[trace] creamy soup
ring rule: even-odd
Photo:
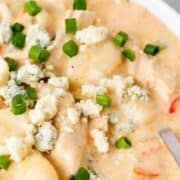
[[[165,25],[146,9],[130,1],[112,0],[31,0],[27,1],[21,0],[2,0],[0,4],[0,180],[133,180],[180,180],[180,171],[173,157],[161,139],[158,132],[165,127],[170,127],[180,139],[180,125],[179,121],[180,113],[180,41]]]

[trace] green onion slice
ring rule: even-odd
[[[17,22],[15,23],[11,26],[11,28],[13,32],[13,33],[22,32],[24,29],[24,25],[21,24]]]
[[[47,61],[47,60],[49,57],[49,52],[44,48],[39,45],[34,45],[36,46],[32,46],[29,51],[29,56],[28,54],[29,58],[30,58],[34,60],[34,62],[38,63],[42,63],[46,61]]]
[[[11,110],[13,113],[13,114],[17,115],[24,114],[22,113],[26,112],[26,104],[24,96],[21,94],[17,94],[19,95],[15,95],[12,99],[11,104]]]
[[[11,161],[9,156],[7,155],[1,155],[0,158],[0,169],[2,169],[7,170],[10,165]]]
[[[31,16],[35,16],[39,13],[40,13],[42,9],[41,8],[37,3],[37,2],[33,0],[28,0],[30,1],[25,2],[24,7],[25,11]]]
[[[79,103],[81,100],[81,98],[76,98],[74,99],[75,103]]]
[[[131,61],[135,61],[136,56],[135,52],[131,49],[126,49],[122,51],[122,55],[126,58]]]
[[[87,8],[87,0],[74,0],[73,7],[74,10],[86,10]]]
[[[27,95],[28,98],[32,100],[36,100],[37,98],[37,93],[35,88],[29,87],[28,87],[26,91]]]
[[[25,45],[26,35],[20,32],[16,33],[15,33],[12,39],[12,44],[16,47],[20,49],[23,49]]]
[[[111,100],[109,96],[103,95],[97,95],[96,98],[96,103],[104,107],[110,107],[111,105]]]
[[[147,44],[144,49],[144,53],[149,55],[154,56],[159,53],[160,49],[161,48],[157,45],[151,44]]]
[[[75,18],[68,18],[70,19],[65,19],[65,23],[66,33],[73,34],[75,34],[77,30],[77,23]]]
[[[7,63],[9,67],[9,71],[16,71],[18,67],[18,66],[15,59],[9,57],[5,57],[4,59]]]
[[[87,170],[83,167],[79,168],[79,169],[76,173],[76,174],[71,176],[70,180],[89,180],[90,179],[90,175],[88,171],[89,170]]]
[[[122,31],[121,31],[115,36],[114,41],[114,43],[119,46],[122,47],[124,46],[129,39],[129,37],[127,33]]]
[[[121,137],[116,141],[115,145],[117,149],[126,149],[131,148],[132,144],[130,140],[126,137]]]
[[[79,51],[79,48],[75,41],[71,40],[67,42],[63,45],[63,49],[64,53],[70,57],[73,57],[77,55]]]

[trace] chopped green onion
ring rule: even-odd
[[[65,22],[66,33],[73,34],[75,34],[77,30],[77,23],[75,18],[69,18],[71,19],[66,19]]]
[[[75,98],[75,103],[78,103],[82,100],[80,98]]]
[[[13,24],[11,28],[13,32],[13,33],[22,32],[24,29],[24,25],[21,24],[17,22],[18,23]]]
[[[146,54],[154,56],[159,53],[160,49],[161,48],[157,45],[151,44],[147,44],[144,49],[144,53],[146,53]]]
[[[75,180],[75,176],[73,175],[72,174],[69,180]]]
[[[87,0],[74,0],[73,7],[74,10],[86,10],[87,8]]]
[[[109,96],[103,95],[97,95],[96,98],[96,103],[104,107],[110,107],[111,105],[111,100]]]
[[[71,40],[67,42],[63,45],[63,49],[64,53],[70,57],[73,57],[77,55],[79,51],[78,45],[77,45],[75,41]]]
[[[19,32],[17,33],[15,33],[12,39],[12,44],[16,47],[20,49],[24,48],[25,45],[26,35],[22,34],[24,33]]]
[[[35,88],[29,87],[28,87],[26,91],[28,98],[32,100],[36,100],[37,98],[37,93]]]
[[[17,115],[24,114],[22,113],[26,112],[26,104],[24,96],[21,94],[17,94],[19,95],[15,95],[12,99],[11,104],[11,110],[13,113],[13,114]]]
[[[10,157],[7,155],[1,155],[0,158],[0,169],[2,169],[7,170],[11,162]]]
[[[83,167],[79,168],[79,169],[76,173],[76,174],[71,176],[70,179],[71,180],[89,180],[90,179],[90,175],[88,171]]]
[[[18,66],[15,59],[9,57],[5,57],[4,59],[7,63],[9,67],[9,71],[16,71],[18,67]]]
[[[116,142],[115,144],[116,148],[121,149],[126,149],[131,148],[132,144],[130,140],[126,137],[120,137]]]
[[[49,52],[44,48],[39,45],[34,45],[36,46],[32,46],[30,49],[29,54],[29,58],[33,59],[34,61],[34,62],[38,63],[42,63],[46,61],[47,60],[49,56]]]
[[[119,46],[122,47],[124,46],[129,39],[129,37],[127,33],[122,31],[121,31],[115,36],[114,41],[114,43]]]
[[[41,12],[42,9],[41,8],[37,3],[36,1],[32,0],[25,2],[24,7],[25,11],[31,16],[35,16],[40,12]]]
[[[136,56],[135,52],[131,49],[126,49],[122,51],[122,55],[126,58],[130,60],[130,61],[134,61],[136,57]]]

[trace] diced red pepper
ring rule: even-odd
[[[154,172],[149,172],[139,168],[135,168],[134,171],[135,174],[141,176],[149,178],[154,178],[159,176],[159,174]]]
[[[180,105],[180,96],[179,96],[175,98],[170,105],[169,110],[170,115],[171,114],[176,112],[178,105],[179,103]]]
[[[4,50],[4,46],[0,44],[0,54],[1,56]]]

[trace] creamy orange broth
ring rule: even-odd
[[[37,0],[42,10],[38,15],[32,18],[27,13],[23,11],[23,0],[4,0],[0,2],[7,7],[9,20],[11,23],[16,22],[20,22],[26,26],[25,33],[31,24],[39,24],[46,28],[52,38],[55,35],[54,47],[50,52],[49,64],[53,64],[55,68],[54,73],[68,77],[70,81],[70,91],[65,96],[58,99],[58,113],[53,119],[55,125],[58,130],[58,137],[53,150],[48,153],[39,153],[38,150],[33,149],[23,161],[17,163],[13,162],[7,171],[0,170],[0,180],[66,180],[81,167],[85,167],[96,172],[100,180],[178,180],[180,179],[180,170],[172,156],[158,135],[158,131],[162,128],[168,126],[172,128],[179,139],[180,137],[180,122],[179,124],[180,111],[172,115],[167,113],[170,102],[180,91],[180,40],[166,28],[160,21],[144,8],[139,5],[132,3],[115,4],[113,0],[87,0],[88,6],[88,10],[96,13],[96,18],[93,23],[93,25],[106,27],[109,31],[108,37],[103,41],[89,47],[71,59],[63,53],[62,48],[64,42],[74,37],[64,33],[64,21],[67,10],[72,9],[73,0]],[[150,100],[146,102],[137,102],[136,106],[136,110],[145,115],[145,122],[137,122],[135,130],[129,133],[125,134],[132,142],[132,148],[125,150],[117,150],[114,145],[114,140],[121,135],[116,131],[114,125],[108,124],[108,130],[105,130],[109,140],[109,151],[106,153],[98,153],[90,133],[91,130],[100,126],[101,117],[87,120],[82,117],[80,121],[75,125],[73,133],[66,133],[61,130],[61,122],[58,121],[59,116],[64,115],[65,119],[63,123],[67,122],[66,109],[74,106],[74,97],[82,97],[80,89],[83,84],[91,83],[97,85],[102,78],[107,77],[111,78],[114,74],[132,75],[138,83],[149,91],[150,96]],[[11,113],[8,107],[1,106],[0,115],[0,143],[4,143],[7,137],[13,135],[20,136],[24,136],[24,126],[29,120],[28,112],[20,116],[16,116]],[[121,29],[130,35],[130,40],[126,46],[131,47],[137,52],[136,62],[131,62],[125,61],[121,54],[121,49],[114,45],[113,38]],[[153,43],[158,41],[164,43],[167,47],[154,57],[150,57],[142,53],[144,46],[148,43]],[[1,55],[3,57],[9,56],[18,59],[19,64],[23,66],[27,60],[28,48],[22,50],[7,52],[4,51]],[[128,107],[127,104],[123,105],[119,98],[112,93],[110,93],[112,101],[112,107],[105,109],[101,115],[105,115],[114,110],[122,113],[123,109]],[[36,83],[36,87],[38,91],[39,97],[44,96],[51,87],[45,84]],[[136,168],[148,172],[144,175],[133,172]],[[122,123],[128,121],[127,117],[123,115]],[[1,21],[5,21],[4,16],[7,16],[0,13]],[[153,173],[158,176],[147,176],[148,173]],[[129,112],[132,107],[129,103]]]

